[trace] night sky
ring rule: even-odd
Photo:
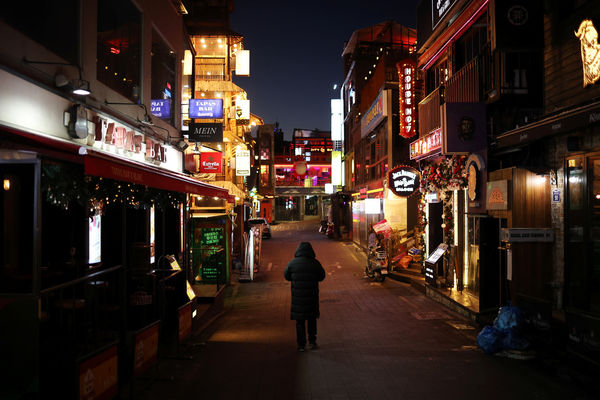
[[[244,36],[244,47],[250,51],[250,77],[234,77],[234,82],[246,90],[251,106],[251,112],[264,119],[265,124],[278,122],[288,140],[294,128],[330,130],[330,99],[340,97],[339,86],[344,80],[343,62],[341,56],[345,42],[349,40],[354,31],[389,20],[394,20],[408,27],[416,28],[416,5],[419,0],[305,0],[301,1],[273,0],[235,0],[235,9],[230,18],[231,28]],[[338,89],[333,90],[333,84],[338,84]]]

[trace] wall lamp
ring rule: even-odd
[[[135,106],[143,108],[145,113],[143,121],[138,118],[137,119],[138,122],[146,126],[154,126],[154,125],[145,105],[141,103],[118,102],[108,102],[106,99],[104,103],[106,105],[122,105]]]
[[[89,81],[82,79],[82,73],[80,65],[64,62],[59,62],[39,61],[29,60],[24,57],[23,62],[27,64],[33,64],[56,65],[71,66],[77,68],[79,76],[79,79],[74,80],[72,83],[62,74],[57,74],[55,77],[55,83],[58,88],[63,87],[71,83],[71,92],[77,95],[86,96],[91,93],[90,89],[90,85]]]

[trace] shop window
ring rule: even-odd
[[[98,8],[97,59],[97,76],[98,80],[130,100],[138,102],[140,95],[140,59],[141,13],[130,0],[104,0],[98,2]]]
[[[79,0],[62,0],[59,7],[53,2],[42,0],[32,0],[25,5],[19,2],[5,2],[2,7],[2,14],[1,19],[6,23],[70,63],[79,64],[78,59],[80,20]]]
[[[443,60],[431,68],[427,70],[426,75],[426,84],[427,94],[431,93],[441,85],[443,85],[448,79],[448,67],[447,60]]]
[[[174,121],[174,110],[176,87],[176,76],[177,58],[175,53],[164,41],[157,31],[153,30],[152,38],[151,65],[151,98],[154,102],[159,103],[163,106],[156,112],[152,112],[153,115],[158,117],[173,125]]]
[[[487,29],[486,16],[483,16],[470,28],[468,32],[459,39],[454,47],[455,53],[454,61],[455,61],[454,71],[458,71],[476,57],[481,54],[488,40]]]

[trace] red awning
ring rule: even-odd
[[[123,159],[93,150],[87,147],[71,142],[7,127],[0,126],[0,142],[4,140],[11,140],[11,134],[15,134],[22,139],[13,147],[34,151],[50,157],[78,163],[84,162],[85,174],[100,176],[107,178],[140,184],[160,189],[205,196],[219,197],[234,203],[235,199],[229,194],[227,189],[205,183],[191,178],[184,174],[170,171]]]
[[[126,161],[91,150],[87,149],[84,158],[84,171],[86,174],[99,176],[107,178],[149,186],[159,189],[193,194],[203,196],[219,197],[225,199],[229,199],[229,194],[227,190],[216,186],[210,185],[188,177],[186,175],[148,166],[131,161]]]

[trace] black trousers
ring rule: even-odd
[[[299,346],[304,347],[306,344],[307,337],[306,334],[306,324],[308,329],[308,339],[309,343],[316,343],[317,326],[316,319],[300,320],[296,320],[296,324],[297,342]]]

